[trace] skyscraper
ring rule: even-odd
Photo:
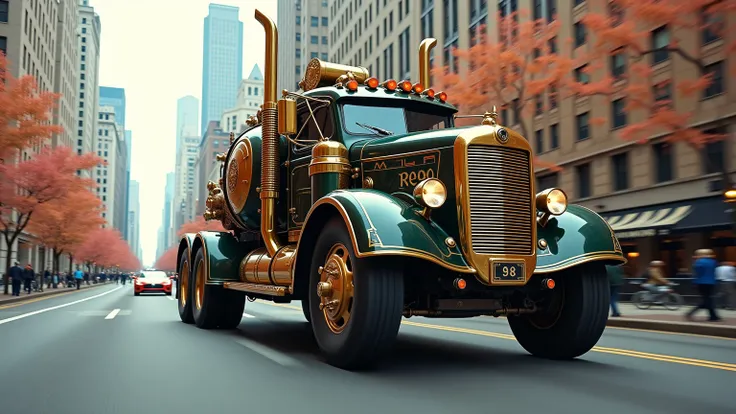
[[[204,20],[202,99],[201,134],[205,133],[209,121],[219,121],[224,111],[235,106],[239,85],[243,75],[243,24],[239,19],[239,8],[235,7],[215,4],[209,4],[209,15]]]
[[[298,84],[304,73],[306,65],[313,58],[318,58],[324,61],[328,60],[330,33],[330,8],[327,0],[278,0],[278,10],[277,17],[279,32],[279,40],[278,89],[299,90]]]
[[[176,152],[177,154],[181,146],[181,139],[185,136],[194,136],[199,135],[199,101],[196,97],[189,95],[177,99],[177,114],[176,137]]]
[[[165,196],[162,221],[163,237],[166,248],[173,244],[173,241],[176,240],[176,231],[179,229],[173,228],[172,216],[175,191],[175,173],[167,173],[166,178]]]
[[[120,179],[123,186],[123,191],[120,202],[126,214],[122,215],[121,232],[125,240],[129,240],[127,220],[128,218],[127,211],[128,211],[130,168],[132,141],[132,134],[125,129],[126,100],[124,88],[101,86],[99,88],[99,106],[109,106],[114,108],[116,124],[120,126],[123,141],[126,149],[125,167],[121,167],[122,173]]]
[[[54,78],[54,92],[62,95],[54,111],[55,122],[63,128],[63,132],[54,135],[52,146],[62,145],[71,148],[77,148],[78,153],[82,153],[79,143],[83,138],[75,136],[75,127],[77,104],[77,96],[76,91],[78,83],[79,74],[78,57],[79,51],[77,46],[78,42],[77,35],[79,5],[78,1],[64,1],[59,3],[58,16],[58,23],[56,27],[56,49],[55,53],[56,67]]]
[[[130,180],[130,194],[128,216],[128,232],[129,236],[128,243],[133,253],[142,261],[142,257],[139,256],[140,246],[140,239],[139,235],[140,227],[140,212],[139,189],[139,183],[134,180]]]
[[[100,46],[101,26],[99,15],[85,2],[78,7],[79,20],[77,42],[77,59],[76,64],[79,71],[79,89],[74,88],[78,99],[78,106],[76,136],[76,148],[78,153],[86,153],[96,151],[95,145],[97,134],[97,124],[99,104],[98,100]],[[83,175],[89,173],[85,171],[81,171]]]

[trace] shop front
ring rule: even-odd
[[[719,261],[727,260],[736,262],[736,236],[733,225],[733,209],[736,205],[725,203],[722,197],[716,196],[602,213],[619,239],[624,253],[629,258],[624,270],[628,277],[639,277],[643,275],[649,263],[654,260],[662,260],[666,265],[666,275],[671,278],[690,277],[693,252],[704,247],[713,249]]]

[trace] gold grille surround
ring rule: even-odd
[[[456,197],[459,221],[460,245],[469,264],[477,270],[476,276],[480,282],[487,285],[525,285],[534,272],[536,265],[536,210],[534,204],[534,180],[533,165],[530,144],[519,134],[505,127],[509,137],[507,142],[503,144],[496,138],[497,131],[503,127],[495,125],[483,125],[466,130],[459,134],[454,144],[454,158]],[[513,205],[517,208],[522,205],[529,206],[522,211],[509,211],[514,218],[513,225],[521,228],[524,232],[522,239],[513,244],[518,248],[514,251],[506,251],[502,248],[493,252],[482,246],[475,248],[473,244],[471,200],[469,169],[470,155],[477,158],[477,154],[469,154],[472,152],[480,152],[517,154],[517,162],[519,153],[526,153],[528,162],[526,167],[514,172],[514,179],[516,183],[525,173],[528,181],[528,195],[526,200],[522,199],[521,191],[514,191],[517,199]],[[524,262],[525,280],[513,281],[492,280],[491,269],[493,262]],[[528,249],[521,249],[523,237],[530,237],[527,241]],[[503,155],[495,155],[503,161],[488,161],[492,168],[493,163],[505,162]],[[502,191],[503,183],[489,183],[490,186],[496,185]],[[489,207],[502,209],[503,205]],[[503,229],[507,234],[512,229]],[[486,149],[475,147],[496,147]],[[477,173],[482,176],[482,170]],[[528,227],[524,228],[525,221]]]

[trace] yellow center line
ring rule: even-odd
[[[638,351],[596,346],[590,351],[600,353],[652,360],[715,369],[730,371],[736,372],[736,364],[703,360],[667,355],[649,353]],[[439,325],[429,324],[403,320],[401,324],[421,328],[468,334],[487,337],[517,341],[513,335],[479,330]],[[266,305],[287,308],[292,310],[301,311],[301,307],[283,304],[278,304],[267,302],[259,302]]]

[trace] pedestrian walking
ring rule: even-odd
[[[32,293],[32,288],[33,280],[35,279],[35,275],[31,264],[29,262],[26,266],[23,272],[24,288],[28,295]]]
[[[716,268],[715,273],[719,291],[724,309],[733,310],[736,306],[736,268],[732,262],[724,261]]]
[[[77,266],[77,270],[74,273],[74,277],[76,284],[76,289],[80,291],[82,281],[84,276],[84,274],[81,270],[79,266]]]
[[[716,312],[713,297],[716,281],[715,270],[718,262],[714,259],[714,252],[710,249],[700,249],[695,252],[694,258],[693,271],[694,278],[693,282],[698,288],[702,302],[685,315],[688,320],[692,320],[692,316],[700,309],[708,310],[709,314],[709,321],[721,321]]]
[[[611,317],[620,317],[621,315],[619,311],[618,306],[620,291],[624,281],[624,274],[620,265],[607,265],[606,270],[608,275],[610,287],[610,295]]]
[[[23,269],[19,266],[19,262],[16,261],[14,265],[9,270],[9,277],[11,281],[12,292],[12,296],[20,296],[21,286],[24,274]]]

